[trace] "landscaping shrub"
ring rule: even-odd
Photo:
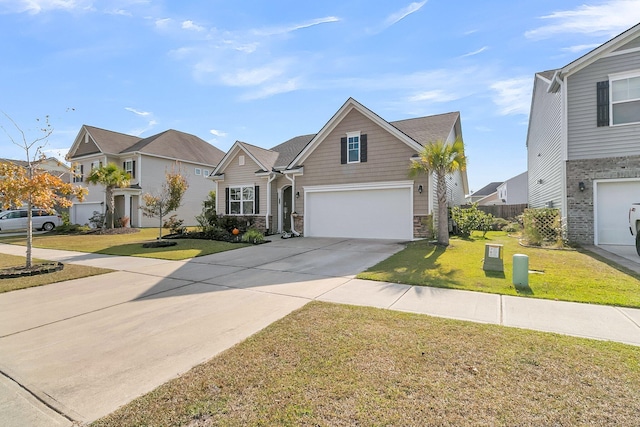
[[[453,219],[456,223],[459,235],[465,237],[469,237],[472,231],[483,231],[483,238],[486,234],[491,229],[494,219],[493,215],[485,213],[477,208],[477,204],[472,204],[470,208],[453,207],[451,211]]]
[[[176,214],[170,216],[167,220],[165,220],[163,224],[163,228],[168,228],[172,234],[184,234],[185,228],[183,225],[184,220],[178,219]]]
[[[91,225],[92,228],[102,228],[105,222],[105,215],[101,213],[98,211],[93,211],[93,214],[88,220]]]
[[[63,224],[55,228],[54,232],[58,234],[73,234],[82,233],[90,230],[90,227],[86,225],[72,224]]]
[[[254,228],[251,228],[244,233],[242,237],[242,241],[246,243],[258,244],[263,243],[265,239],[263,233],[262,233],[258,230]]]
[[[236,227],[242,234],[254,226],[255,218],[251,216],[246,216],[228,215],[226,216],[219,217],[218,222],[218,226],[230,232]]]
[[[218,226],[218,222],[219,218],[216,212],[215,207],[216,195],[215,191],[211,191],[207,199],[203,202],[202,213],[195,217],[201,229],[201,231],[205,232],[210,228]]]
[[[509,221],[503,218],[493,218],[492,221],[491,226],[491,230],[494,231],[502,231],[504,227],[506,227],[509,223]]]

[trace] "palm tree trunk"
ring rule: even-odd
[[[115,200],[114,193],[112,188],[107,187],[107,191],[106,189],[108,199],[109,207],[109,216],[108,220],[109,228],[113,229],[114,227],[115,205]]]
[[[446,175],[444,171],[436,171],[437,179],[437,188],[438,210],[438,244],[445,246],[449,246],[448,215],[447,196],[446,180],[445,182]]]

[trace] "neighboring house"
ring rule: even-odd
[[[392,122],[388,122],[350,97],[317,134],[296,137],[268,150],[238,141],[227,153],[212,176],[217,188],[217,211],[221,214],[254,216],[256,227],[272,232],[291,231],[310,236],[403,239],[409,240],[427,235],[424,220],[436,210],[435,178],[428,176],[408,179],[408,171],[411,159],[427,144],[438,140],[453,141],[457,138],[462,139],[460,116],[457,112]],[[447,178],[449,205],[461,205],[468,190],[466,172],[457,172]]]
[[[569,241],[581,244],[615,244],[630,245],[634,243],[628,228],[628,210],[631,203],[640,201],[640,23],[578,59],[559,69],[537,73],[535,77],[527,140],[528,160],[529,205],[534,208],[551,207],[559,209],[566,220]]]
[[[66,165],[55,158],[51,157],[33,161],[32,164],[38,168],[60,178],[64,183],[71,183],[71,169]],[[5,159],[0,157],[0,163],[11,163],[28,168],[28,162],[23,160]]]
[[[469,203],[479,203],[484,200],[489,200],[498,201],[497,192],[497,187],[503,183],[501,182],[491,182],[491,183],[483,187],[479,190],[471,194],[466,197],[466,201]]]
[[[524,172],[511,178],[500,184],[497,188],[497,197],[501,203],[508,205],[527,204],[528,202],[528,172]]]
[[[73,181],[88,188],[89,192],[84,201],[73,205],[70,214],[72,223],[86,224],[95,211],[105,213],[105,194],[104,187],[100,185],[87,185],[86,178],[92,169],[113,162],[131,174],[130,187],[115,189],[116,205],[115,218],[129,217],[131,227],[142,227],[157,226],[159,219],[144,217],[140,208],[143,204],[142,195],[146,193],[157,193],[166,181],[165,173],[171,171],[179,163],[181,173],[188,181],[189,187],[184,196],[181,207],[170,215],[175,214],[184,221],[184,225],[196,225],[195,216],[201,214],[202,204],[211,190],[211,182],[207,179],[224,155],[222,151],[196,136],[174,130],[169,130],[146,138],[142,138],[84,125],[78,134],[67,156],[68,161],[73,162],[74,172]]]

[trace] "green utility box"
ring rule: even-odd
[[[485,253],[483,265],[483,270],[488,271],[495,271],[504,272],[503,253],[503,244],[485,244]]]
[[[523,254],[513,254],[513,284],[517,287],[528,287],[528,267],[529,263],[528,256]]]

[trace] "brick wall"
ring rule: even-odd
[[[567,161],[567,224],[568,238],[570,242],[589,245],[594,243],[594,207],[593,180],[605,179],[640,178],[640,156],[621,157]],[[585,191],[579,191],[579,182],[585,182]]]
[[[434,236],[434,223],[432,215],[415,215],[413,218],[413,234],[414,238],[423,238],[432,239]]]

